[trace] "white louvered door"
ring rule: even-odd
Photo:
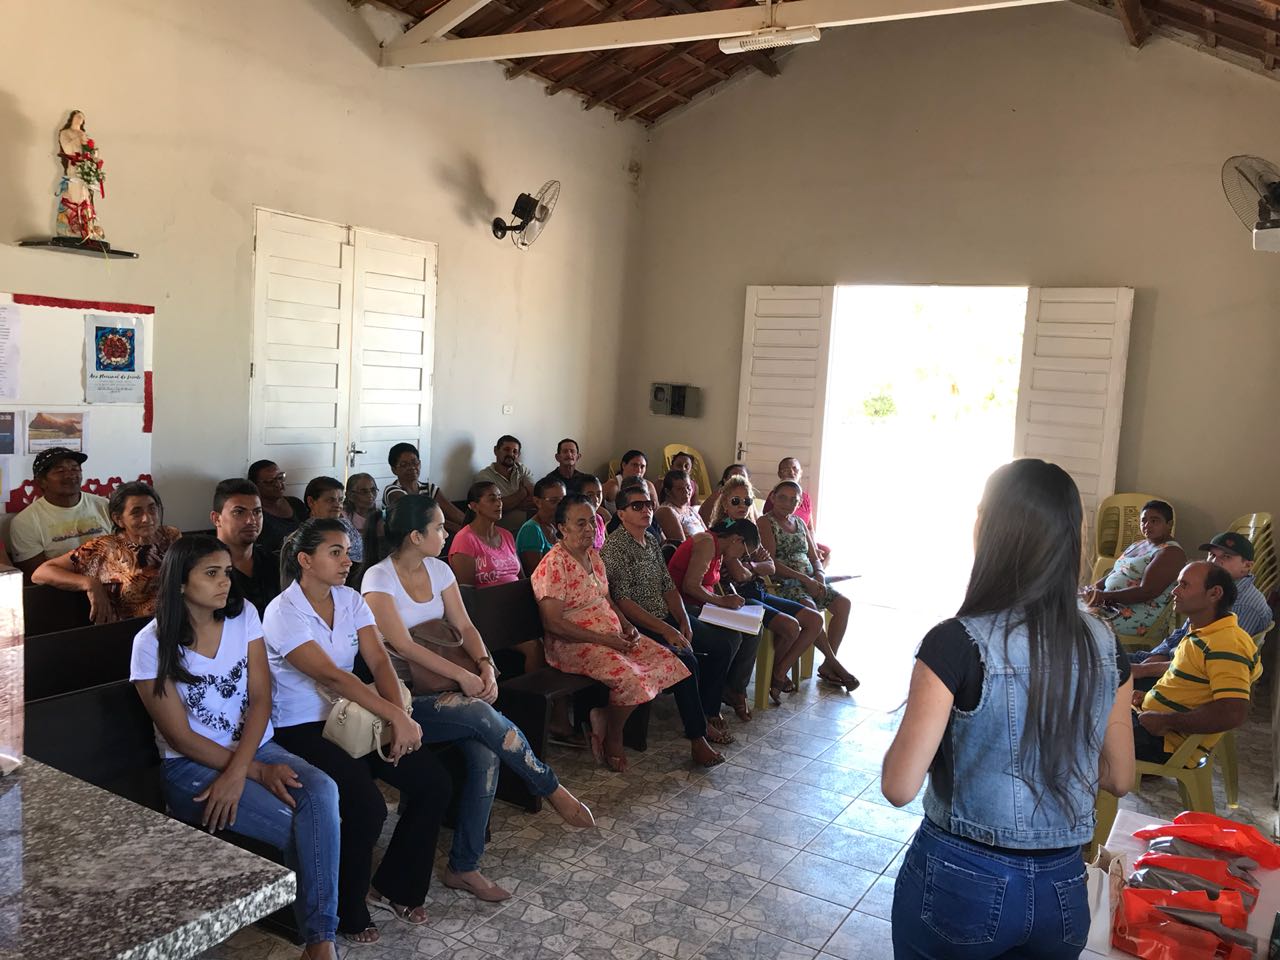
[[[1029,288],[1015,432],[1015,456],[1038,457],[1058,464],[1070,473],[1079,487],[1090,532],[1084,542],[1091,542],[1091,530],[1099,501],[1114,492],[1133,295],[1132,288],[1033,288]]]
[[[255,224],[253,360],[249,460],[271,459],[289,474],[287,493],[300,497],[310,478],[329,475],[343,481],[351,472],[371,472],[382,486],[391,479],[386,452],[395,441],[411,442],[421,451],[424,477],[429,471],[437,245],[261,209],[257,210]]]
[[[269,458],[288,474],[287,494],[300,497],[309,479],[323,475],[344,478],[350,402],[350,361],[352,320],[353,252],[347,227],[258,209],[255,226],[253,365],[251,384],[251,417],[250,462]]]
[[[737,431],[737,460],[744,462],[761,487],[761,497],[772,484],[779,460],[788,455],[799,458],[806,475],[816,482],[821,475],[820,466],[834,291],[833,286],[752,286],[747,288]],[[819,497],[816,488],[811,494],[816,508]]]
[[[349,472],[370,472],[383,488],[393,479],[387,459],[389,448],[396,442],[412,442],[420,451],[423,478],[433,477],[430,468],[430,433],[434,345],[434,323],[437,245],[356,228],[355,234],[354,349],[351,390],[354,399],[349,432],[355,447],[349,451]]]

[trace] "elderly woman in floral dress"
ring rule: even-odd
[[[635,708],[691,674],[673,653],[637,631],[611,600],[604,563],[594,547],[595,511],[589,499],[579,494],[568,494],[558,505],[555,520],[561,539],[543,559],[530,579],[546,632],[544,643],[547,663],[565,672],[589,676],[610,688],[609,706],[590,710],[592,754],[618,772],[628,768],[621,738],[625,722]]]

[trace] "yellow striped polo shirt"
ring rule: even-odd
[[[1143,710],[1163,712],[1187,712],[1217,699],[1250,699],[1252,685],[1261,675],[1259,651],[1251,638],[1239,625],[1235,614],[1230,614],[1201,628],[1193,629],[1178,646],[1170,666],[1144,699]],[[1164,749],[1172,754],[1183,741],[1185,734],[1171,732],[1164,735]],[[1223,734],[1202,735],[1200,745],[1206,754]]]

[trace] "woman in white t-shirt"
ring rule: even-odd
[[[591,811],[560,784],[553,770],[538,758],[517,726],[492,707],[498,693],[496,671],[484,643],[467,613],[452,569],[438,558],[446,539],[445,519],[437,504],[423,496],[406,495],[390,509],[386,525],[393,554],[367,570],[361,588],[385,640],[399,657],[435,675],[437,692],[414,696],[414,714],[426,742],[457,742],[466,761],[467,775],[461,794],[454,838],[444,881],[447,886],[468,891],[483,900],[497,902],[512,895],[483,876],[478,869],[501,762],[520,777],[535,796],[544,797],[568,824],[584,828],[595,824]],[[461,636],[458,660],[474,663],[474,671],[415,642],[409,633],[421,624],[445,619]]]
[[[164,793],[174,816],[212,831],[226,829],[288,851],[299,877],[295,906],[308,960],[335,960],[339,834],[338,790],[332,778],[284,749],[272,739],[270,674],[258,614],[232,587],[230,553],[224,544],[205,535],[180,538],[168,551],[160,569],[156,617],[137,633],[133,646],[130,676],[155,724],[157,744],[163,757]]]
[[[373,614],[357,592],[343,585],[352,564],[346,530],[337,519],[308,519],[286,539],[281,555],[282,581],[290,584],[267,608],[262,624],[275,692],[273,718],[278,742],[331,776],[337,785],[342,815],[338,884],[338,933],[358,945],[376,942],[380,935],[369,914],[369,906],[387,911],[403,923],[418,925],[428,922],[424,906],[439,828],[452,794],[449,773],[431,752],[420,750],[423,733],[401,704],[399,681],[375,628]],[[387,724],[393,737],[386,762],[374,751],[356,759],[322,735],[336,697],[345,698],[371,711]],[[402,801],[400,817],[377,872],[370,877],[373,854],[388,808],[375,780],[382,780],[399,789]],[[371,690],[352,672],[359,654],[375,680]]]

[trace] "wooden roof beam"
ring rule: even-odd
[[[596,11],[585,20],[581,22],[580,26],[621,20],[626,10],[641,0],[614,0],[614,2],[602,8],[592,8]],[[506,70],[506,79],[513,79],[526,73],[544,63],[549,57],[540,57],[532,60],[527,60],[518,66],[512,66]]]
[[[447,0],[447,2],[417,23],[400,37],[393,40],[384,47],[384,51],[406,49],[412,49],[421,44],[441,38],[490,2],[490,0]]]
[[[699,74],[695,72],[687,75],[676,81],[665,85],[658,85],[654,93],[628,108],[616,111],[617,119],[624,120],[631,119],[643,111],[668,98],[675,99],[681,102],[688,102],[690,98],[680,92],[679,88],[692,79],[698,78]]]
[[[1218,22],[1213,29],[1214,37],[1218,44],[1231,50],[1258,58],[1265,62],[1267,57],[1275,57],[1280,54],[1280,48],[1273,43],[1261,45],[1254,39],[1239,34],[1226,24]],[[1146,7],[1158,19],[1188,32],[1202,35],[1206,30],[1205,23],[1189,13],[1164,0],[1148,0]]]
[[[647,63],[636,73],[606,85],[599,90],[584,103],[584,109],[592,109],[623,92],[636,84],[639,80],[653,76],[673,63],[680,60],[683,50],[675,48]]]
[[[1116,0],[1115,6],[1120,20],[1131,45],[1135,47],[1141,47],[1150,34],[1150,27],[1139,0]]]
[[[547,29],[494,36],[449,39],[383,49],[381,63],[388,67],[424,66],[517,59],[644,46],[685,43],[750,34],[762,27],[760,10],[746,7],[579,26]],[[775,8],[775,24],[781,28],[809,26],[828,27],[871,22],[878,22],[1030,5],[1051,0],[791,0]]]
[[[756,70],[768,77],[776,77],[780,75],[780,69],[768,54],[760,51],[752,51],[740,55]],[[657,0],[660,4],[681,14],[687,14],[701,12],[688,0]]]
[[[541,12],[559,0],[531,0],[516,7],[506,19],[495,26],[491,33],[501,34],[517,31],[536,19]]]

